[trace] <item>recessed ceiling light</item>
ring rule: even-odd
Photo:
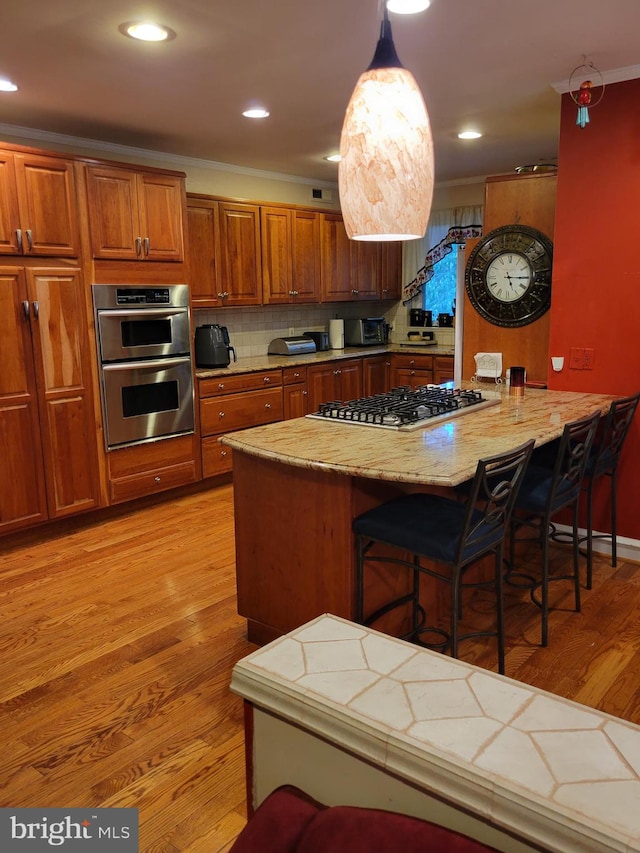
[[[16,84],[7,79],[0,78],[0,91],[8,92],[12,92],[17,91],[18,88]]]
[[[153,23],[145,20],[145,22],[130,22],[120,25],[119,29],[123,34],[135,39],[150,42],[158,42],[172,39],[176,36],[175,32],[166,26]]]
[[[328,155],[323,158],[324,159],[330,162],[340,162],[341,160],[341,156],[338,152],[334,154]]]
[[[250,118],[265,118],[270,115],[269,111],[263,108],[250,108],[242,112],[243,116]]]
[[[463,131],[458,134],[458,138],[463,139],[476,139],[482,137],[482,133],[472,130]]]
[[[387,0],[387,9],[392,12],[400,14],[414,14],[426,10],[430,5],[430,0]]]

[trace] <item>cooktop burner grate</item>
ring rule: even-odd
[[[463,390],[431,385],[415,387],[403,386],[392,389],[389,393],[380,394],[349,401],[331,401],[321,404],[318,411],[309,417],[325,418],[358,424],[396,428],[408,427],[432,418],[450,415],[468,407],[480,404],[484,402],[481,392],[476,390]]]

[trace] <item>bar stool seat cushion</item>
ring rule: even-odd
[[[354,522],[354,532],[360,535],[450,564],[456,562],[460,538],[463,532],[467,508],[465,504],[437,495],[415,493],[403,496],[376,507],[360,516]],[[461,559],[466,563],[473,560],[477,554],[500,542],[505,532],[501,524],[492,525],[485,519],[465,548]],[[483,512],[477,509],[472,517],[472,526],[482,522]]]

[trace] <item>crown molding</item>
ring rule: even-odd
[[[242,166],[195,158],[169,153],[106,142],[99,140],[75,137],[42,130],[9,125],[0,123],[0,135],[6,134],[13,137],[75,148],[83,148],[125,157],[134,160],[140,157],[163,164],[228,172],[258,178],[331,189],[337,189],[337,182],[273,172]]]
[[[602,75],[602,82],[606,85],[640,78],[640,65],[635,65],[598,73]],[[570,78],[565,80],[551,84],[552,88],[561,95],[569,92],[569,82]]]

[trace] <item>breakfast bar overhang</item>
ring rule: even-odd
[[[409,432],[392,431],[356,424],[300,418],[226,435],[221,440],[233,449],[233,463],[238,611],[248,622],[248,639],[259,644],[267,643],[326,612],[352,620],[355,614],[355,557],[351,527],[353,518],[372,507],[409,490],[455,487],[473,477],[478,459],[504,452],[534,437],[537,446],[559,437],[565,424],[598,411],[605,414],[614,398],[610,395],[528,389],[522,397],[511,397],[506,389],[490,386],[483,395],[497,404]],[[372,605],[389,599],[389,586],[398,583],[397,575],[380,573],[376,586],[367,591]]]

